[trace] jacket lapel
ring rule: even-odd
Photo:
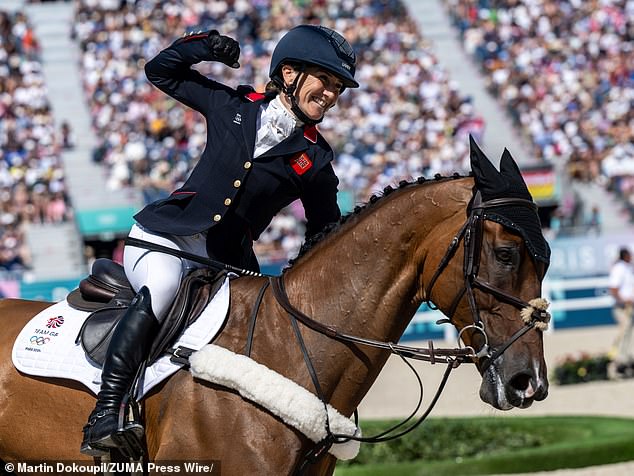
[[[248,153],[252,155],[255,145],[257,116],[262,102],[261,100],[256,100],[258,101],[242,103],[240,107],[240,113],[242,117],[242,130]]]

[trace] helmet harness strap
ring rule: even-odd
[[[291,105],[291,110],[301,122],[308,126],[313,126],[319,123],[323,120],[323,116],[317,120],[309,118],[301,109],[295,96],[295,93],[297,89],[300,78],[305,72],[303,66],[300,68],[295,67],[300,73],[296,75],[292,85],[286,86],[281,78],[277,77],[273,79],[278,85],[290,103]]]

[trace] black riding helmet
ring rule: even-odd
[[[320,122],[308,119],[298,106],[294,96],[299,76],[291,86],[285,87],[281,74],[281,68],[283,64],[291,64],[297,67],[300,71],[308,65],[313,65],[324,69],[341,79],[344,85],[342,93],[345,87],[354,88],[360,87],[354,77],[356,66],[356,56],[350,44],[337,32],[326,27],[313,25],[299,25],[291,30],[282,37],[276,46],[272,55],[269,75],[272,80],[291,101],[293,111],[302,122],[309,124]]]

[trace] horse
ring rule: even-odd
[[[267,277],[240,277],[232,281],[228,321],[214,344],[239,353],[249,345],[251,358],[313,392],[315,386],[289,316],[289,309],[313,321],[297,325],[325,401],[349,417],[367,393],[388,358],[393,344],[369,347],[362,342],[397,342],[419,307],[426,301],[440,309],[454,326],[482,376],[480,399],[497,409],[525,408],[547,397],[548,383],[542,336],[528,302],[541,296],[541,284],[548,265],[549,249],[541,233],[536,209],[513,157],[505,150],[498,170],[472,140],[471,149],[472,174],[401,182],[398,187],[389,187],[346,216],[332,229],[308,243],[277,279],[279,285],[266,287]],[[223,476],[251,474],[272,475],[295,474],[314,443],[265,409],[246,401],[235,391],[194,378],[186,371],[179,371],[144,398],[147,457],[151,461],[219,461]],[[0,459],[4,461],[92,461],[79,453],[83,425],[94,404],[94,396],[80,385],[65,380],[43,379],[20,374],[11,363],[11,349],[15,338],[31,317],[52,304],[7,298],[0,303]],[[304,475],[331,475],[337,459],[327,454],[305,469]],[[340,335],[363,336],[356,341],[344,342],[321,330],[334,328]],[[252,313],[258,315],[248,343],[248,329]],[[280,291],[287,305],[281,305]]]

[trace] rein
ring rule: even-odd
[[[355,336],[339,332],[336,328],[321,323],[306,315],[291,304],[286,293],[282,276],[269,278],[273,293],[278,302],[287,313],[314,331],[335,340],[345,343],[354,343],[387,350],[404,357],[436,363],[450,363],[456,366],[464,362],[472,362],[471,358],[475,356],[472,348],[435,349],[430,341],[430,348],[422,348],[407,346]]]
[[[181,250],[172,248],[155,243],[127,236],[125,239],[125,245],[142,248],[151,251],[156,251],[183,259],[189,260],[206,265],[211,268],[219,271],[224,270],[235,273],[240,276],[263,277],[267,277],[268,275],[227,264],[210,258],[201,256]]]
[[[474,352],[472,348],[440,349],[435,349],[430,339],[428,349],[406,346],[349,335],[338,331],[334,328],[323,324],[311,318],[296,308],[290,302],[284,288],[283,275],[278,277],[270,277],[261,290],[263,293],[269,283],[277,301],[289,315],[293,329],[301,349],[310,376],[318,397],[324,405],[326,418],[326,428],[327,436],[308,452],[304,457],[300,466],[295,474],[301,475],[306,470],[308,465],[314,463],[335,443],[344,443],[351,440],[368,443],[378,443],[385,442],[399,438],[409,433],[415,429],[426,419],[433,409],[444,389],[452,370],[464,362],[473,362]],[[399,356],[413,372],[417,379],[420,390],[420,395],[417,405],[407,418],[379,434],[370,437],[366,437],[335,434],[331,431],[328,419],[327,402],[319,383],[317,375],[303,340],[297,321],[305,325],[314,331],[340,342],[348,344],[359,344],[386,350]],[[435,395],[424,413],[409,427],[402,429],[407,423],[411,421],[421,407],[423,396],[423,386],[420,376],[406,358],[427,361],[431,363],[446,363],[447,366]],[[357,413],[355,409],[355,423],[357,423]]]

